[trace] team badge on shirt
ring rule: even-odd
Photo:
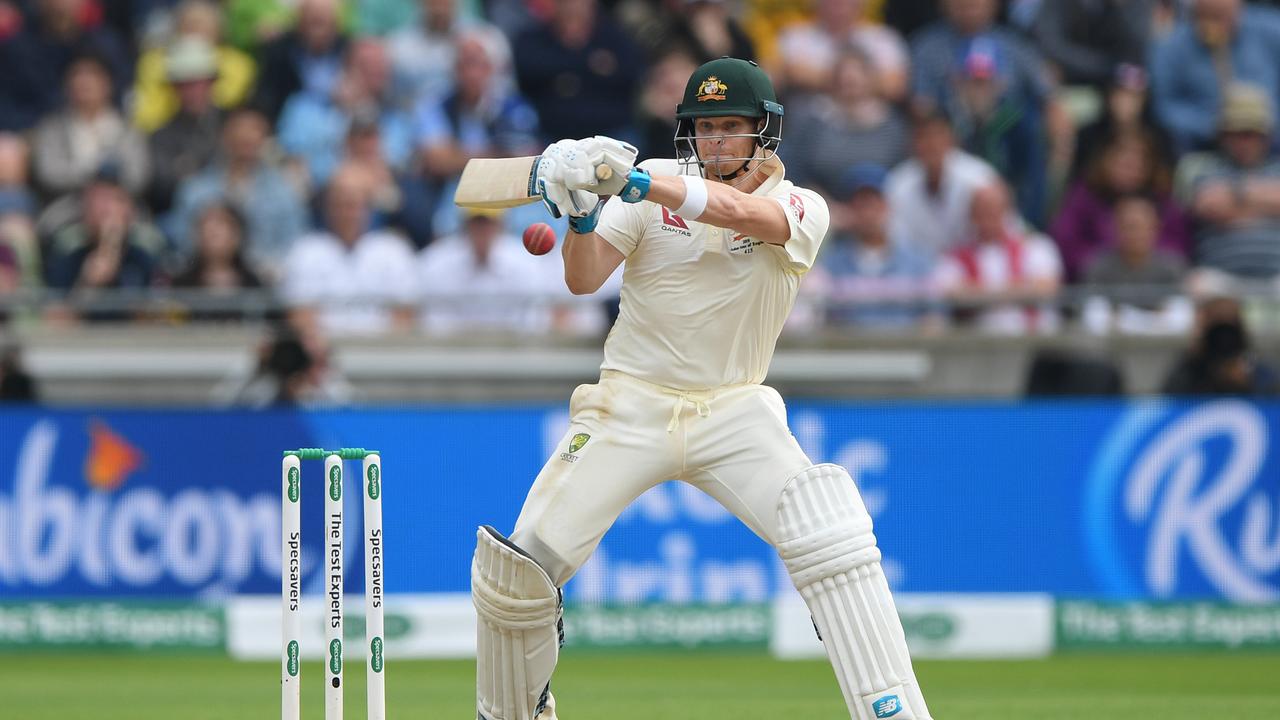
[[[697,96],[698,102],[703,102],[711,100],[720,101],[726,100],[727,85],[718,79],[715,75],[709,77],[698,87]]]
[[[577,461],[579,457],[576,453],[582,449],[588,442],[591,436],[586,433],[577,433],[571,439],[568,447],[568,451],[560,454],[561,461],[572,463]]]

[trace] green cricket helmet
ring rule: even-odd
[[[695,119],[706,117],[739,116],[754,118],[765,118],[765,122],[758,132],[738,136],[755,137],[761,149],[775,152],[782,139],[783,106],[777,102],[776,95],[769,77],[755,62],[729,57],[723,57],[704,64],[695,70],[687,83],[682,102],[677,106],[675,143],[678,158],[685,163],[698,162],[694,126]],[[747,161],[759,158],[740,158]]]

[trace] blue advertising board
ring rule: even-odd
[[[896,588],[918,592],[1044,592],[1068,597],[1174,599],[1206,598],[1243,602],[1280,601],[1280,404],[1219,400],[1198,402],[792,404],[789,420],[800,443],[814,459],[848,466],[874,515],[887,573]],[[0,599],[115,597],[213,599],[235,593],[275,593],[279,590],[280,451],[305,446],[377,448],[383,453],[387,591],[392,592],[465,592],[476,525],[487,522],[509,531],[529,484],[546,457],[552,457],[567,421],[564,408],[547,406],[455,407],[386,410],[233,412],[16,409],[0,411]],[[710,498],[681,483],[666,483],[643,496],[621,516],[597,552],[566,589],[574,600],[708,602],[767,601],[790,582],[772,551]],[[303,466],[304,576],[318,588],[322,500],[319,463]],[[349,590],[358,592],[363,574],[358,543],[348,541]],[[358,538],[360,507],[348,507],[348,538]]]

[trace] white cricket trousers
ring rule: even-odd
[[[558,587],[568,581],[588,558],[620,513],[641,494],[664,481],[675,479],[689,483],[716,499],[769,544],[776,546],[779,498],[788,479],[813,464],[796,442],[787,425],[783,400],[773,388],[754,384],[730,386],[708,391],[680,391],[656,385],[616,371],[603,371],[599,383],[578,386],[570,398],[570,427],[533,483],[510,539],[539,562]]]

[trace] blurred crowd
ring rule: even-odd
[[[538,204],[502,213],[460,211],[450,202],[456,177],[470,158],[535,154],[554,139],[606,134],[637,144],[642,157],[674,157],[674,108],[694,67],[723,54],[754,59],[771,73],[786,108],[780,152],[790,178],[827,196],[834,221],[818,267],[806,283],[796,325],[858,331],[925,332],[959,325],[997,333],[1051,333],[1072,322],[1094,332],[1189,333],[1197,326],[1197,300],[1249,293],[1280,298],[1280,139],[1275,131],[1280,87],[1280,9],[1240,0],[216,0],[0,0],[0,318],[21,316],[19,298],[40,297],[37,322],[234,320],[243,297],[281,308],[303,336],[419,330],[427,333],[600,332],[609,325],[609,301],[574,302],[562,285],[558,253],[536,258],[524,252],[517,235],[528,223],[548,219]],[[107,297],[142,298],[143,305],[94,302]]]

